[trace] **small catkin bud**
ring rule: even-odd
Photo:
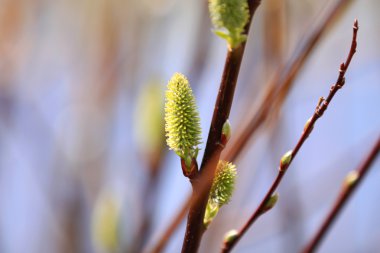
[[[179,73],[175,73],[167,85],[165,109],[165,130],[167,138],[167,143],[170,149],[174,150],[179,156],[186,159],[186,156],[190,155],[191,157],[195,157],[198,148],[197,147],[201,142],[201,133],[199,113],[196,104],[194,96],[189,83],[186,77]]]
[[[225,234],[223,242],[225,243],[223,244],[229,244],[235,240],[238,235],[239,234],[237,230],[233,229],[229,231]]]
[[[219,206],[226,204],[230,201],[234,188],[237,171],[236,173],[236,166],[231,163],[224,161],[219,161],[216,171],[216,173],[211,189],[210,194],[210,198],[213,202],[218,203]]]
[[[274,193],[268,200],[265,205],[264,210],[264,212],[266,212],[270,210],[274,207],[278,200],[279,196],[279,194],[278,193]]]
[[[231,163],[224,161],[219,161],[215,174],[209,197],[203,222],[206,227],[210,224],[219,211],[219,208],[230,201],[234,188],[237,171],[236,173],[236,166]]]
[[[238,46],[246,40],[246,35],[242,34],[247,23],[249,19],[249,12],[247,0],[209,0],[209,8],[211,20],[215,27],[223,30],[216,30],[215,33],[219,36],[226,40],[231,48],[234,48]]]
[[[356,170],[352,170],[354,171],[349,172],[346,177],[344,181],[344,185],[348,187],[352,187],[355,183],[356,185],[357,179],[358,181],[359,176],[358,172]]]
[[[286,170],[290,163],[292,158],[292,152],[294,151],[290,150],[289,151],[285,153],[282,157],[280,161],[280,170]]]

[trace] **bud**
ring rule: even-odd
[[[213,203],[215,202],[209,200],[207,204],[205,212],[204,220],[203,222],[206,227],[208,227],[208,226],[212,221],[217,214],[219,210],[219,205],[217,203]]]
[[[249,12],[247,0],[209,0],[209,8],[211,20],[213,24],[218,30],[215,31],[215,34],[222,38],[226,39],[231,49],[235,48],[239,45],[246,40],[246,35],[242,34],[247,23],[249,19]]]
[[[186,158],[181,158],[181,165],[182,171],[184,176],[189,178],[190,179],[194,179],[198,172],[198,165],[195,159],[196,158],[191,158],[191,157],[187,155]]]
[[[224,244],[229,244],[233,242],[237,237],[239,234],[237,230],[233,229],[229,231],[225,234],[224,239]]]
[[[187,171],[188,170],[190,170],[192,163],[192,158],[188,155],[186,155],[184,159]]]
[[[312,119],[312,117],[310,117],[307,121],[304,126],[304,133],[306,131],[309,126],[310,123]],[[310,130],[309,128],[309,133],[312,131],[314,126],[311,126]]]
[[[174,150],[180,157],[188,161],[187,156],[191,156],[192,159],[197,152],[197,147],[201,142],[201,133],[199,113],[196,104],[194,96],[188,81],[185,76],[179,73],[175,73],[168,84],[166,93],[165,114],[165,130],[167,138],[167,143],[170,149]]]
[[[229,120],[225,120],[227,121],[223,124],[222,131],[222,144],[225,145],[226,145],[229,140],[231,136],[231,126]]]
[[[350,172],[349,172],[346,177],[344,181],[344,185],[348,187],[352,187],[355,183],[356,184],[359,177],[359,173],[355,170],[354,170]]]
[[[279,196],[279,194],[278,193],[274,193],[268,200],[266,203],[264,208],[263,213],[268,211],[272,209],[275,205],[277,203]]]
[[[282,170],[286,170],[288,167],[292,159],[292,152],[294,151],[290,150],[289,151],[285,153],[282,157],[280,161],[280,168],[281,172]]]

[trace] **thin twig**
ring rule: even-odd
[[[302,253],[310,253],[315,251],[323,239],[326,235],[329,229],[333,224],[335,220],[355,190],[369,170],[372,164],[379,153],[380,149],[380,136],[372,149],[367,156],[358,169],[354,171],[354,177],[351,182],[346,180],[343,185],[339,196],[333,206],[333,207],[326,218],[317,232],[311,240],[303,250]]]
[[[224,147],[222,139],[222,128],[224,123],[228,120],[241,64],[244,53],[246,43],[243,43],[236,48],[228,50],[221,82],[217,98],[215,105],[204,155],[202,161],[198,178],[204,173],[209,174],[205,169],[209,170],[211,175],[214,174],[221,152]],[[207,182],[204,190],[199,187],[199,182],[195,177],[192,181],[194,200],[190,206],[184,241],[183,240],[182,253],[194,253],[198,250],[202,236],[206,228],[203,223],[205,211],[212,182]],[[262,0],[248,0],[250,17],[245,27],[244,34],[248,35],[251,22],[255,12]]]
[[[300,46],[301,50],[295,52],[288,64],[286,64],[284,68],[279,70],[276,76],[280,77],[280,76],[284,77],[283,79],[279,78],[269,84],[270,87],[278,87],[282,94],[283,94],[291,89],[294,80],[303,66],[312,51],[318,43],[323,35],[332,24],[335,19],[341,12],[347,8],[348,4],[352,2],[352,0],[337,0],[336,4],[328,11],[328,13],[318,26],[310,34],[305,40],[305,43]],[[231,161],[235,158],[242,152],[247,140],[254,134],[265,120],[270,110],[268,107],[272,104],[270,101],[277,104],[276,102],[279,97],[275,96],[271,100],[267,99],[263,99],[260,107],[261,109],[250,118],[249,122],[251,122],[243,131],[236,133],[237,140],[243,140],[232,142],[227,146],[226,155],[226,160]],[[182,206],[178,210],[168,226],[163,231],[158,233],[158,238],[153,246],[151,250],[145,249],[144,252],[150,252],[157,253],[162,251],[173,234],[180,224],[185,215],[188,208],[195,199],[195,195],[189,195]],[[212,180],[213,174],[206,168],[203,170],[209,173],[202,173],[202,177],[199,180],[199,191],[205,191],[207,186]],[[269,92],[265,94],[271,94]]]
[[[345,82],[345,74],[353,56],[356,52],[357,42],[356,40],[358,28],[358,22],[356,19],[353,26],[353,36],[349,53],[347,58],[345,62],[340,65],[339,74],[338,78],[336,82],[331,88],[328,96],[325,100],[323,97],[320,98],[314,113],[312,117],[308,121],[305,126],[304,130],[300,138],[294,148],[291,152],[291,157],[289,162],[285,164],[280,164],[278,174],[262,201],[254,213],[239,231],[236,237],[229,241],[225,242],[224,246],[222,250],[223,253],[230,252],[232,249],[252,225],[266,210],[266,205],[271,197],[274,193],[281,181],[287,170],[289,166],[296,156],[298,152],[310,134],[316,121],[321,117],[327,108],[337,91],[343,87]]]
[[[329,27],[331,28],[333,21],[345,10],[352,1],[350,0],[338,0],[327,13],[325,17],[311,32],[300,46],[296,47],[301,49],[296,51],[286,64],[276,74],[273,80],[266,86],[268,87],[258,107],[257,111],[249,118],[248,122],[242,130],[236,134],[236,140],[232,136],[230,146],[229,144],[225,151],[224,159],[230,161],[235,161],[244,148],[252,137],[273,112],[278,111],[281,107],[284,101],[292,87],[296,78],[315,47]]]

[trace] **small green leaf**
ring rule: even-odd
[[[207,204],[204,218],[204,222],[203,220],[205,226],[208,227],[208,226],[212,221],[217,214],[219,210],[219,205],[217,203],[213,203],[215,202],[209,200]]]
[[[230,35],[227,33],[221,30],[214,30],[214,33],[218,36],[223,39],[228,40],[230,39]]]

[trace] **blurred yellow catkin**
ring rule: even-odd
[[[163,118],[164,112],[164,97],[163,88],[159,81],[153,79],[143,87],[137,99],[134,116],[134,127],[137,144],[141,152],[149,156],[157,156],[164,146],[164,122]]]
[[[92,224],[92,232],[94,241],[97,247],[98,248],[106,252],[116,252],[118,248],[119,244],[119,234],[120,212],[121,207],[119,202],[116,197],[109,192],[105,192],[100,194],[96,202],[95,207],[93,211]]]

